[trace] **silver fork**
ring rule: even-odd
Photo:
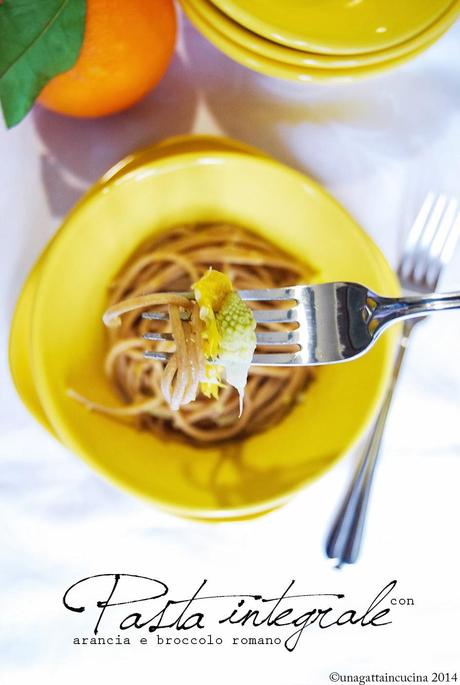
[[[345,563],[349,564],[357,562],[360,551],[368,502],[385,426],[399,374],[408,345],[410,335],[416,324],[423,320],[424,316],[409,319],[405,321],[391,381],[382,405],[343,502],[337,514],[326,541],[326,553],[329,558],[336,559],[338,568]],[[444,267],[452,257],[460,232],[460,218],[457,199],[442,195],[436,196],[431,192],[426,198],[410,231],[398,269],[398,274],[404,294],[417,292],[424,294],[432,292],[436,289]]]
[[[460,292],[426,295],[415,297],[391,298],[378,295],[364,286],[356,283],[335,282],[310,286],[301,285],[277,289],[238,291],[242,299],[255,302],[268,301],[289,303],[287,309],[255,310],[254,316],[258,324],[281,323],[292,323],[296,325],[296,329],[283,332],[256,332],[257,346],[293,347],[295,351],[277,351],[254,354],[251,364],[261,366],[309,366],[329,364],[347,361],[363,354],[369,349],[388,326],[400,320],[412,318],[437,311],[460,308]],[[146,340],[161,342],[172,341],[172,335],[165,333],[148,332],[143,335]],[[144,353],[147,358],[168,362],[172,353],[148,350]],[[152,320],[166,320],[169,314],[163,312],[145,312],[142,317]],[[175,293],[193,299],[193,292]],[[190,316],[184,311],[183,318]]]

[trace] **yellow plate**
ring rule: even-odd
[[[188,0],[188,4],[194,8],[205,19],[223,34],[236,43],[252,51],[272,60],[284,62],[298,66],[314,67],[316,69],[351,68],[384,62],[401,56],[411,51],[424,47],[428,42],[438,38],[457,19],[459,12],[460,2],[455,2],[436,21],[423,31],[412,38],[388,49],[352,55],[327,55],[304,51],[284,46],[269,40],[251,31],[234,21],[228,16],[222,12],[209,0]]]
[[[19,395],[26,407],[34,417],[38,421],[49,431],[53,434],[53,430],[43,409],[36,390],[32,374],[31,357],[31,320],[33,309],[36,289],[38,284],[42,267],[46,258],[47,249],[45,250],[33,268],[24,284],[16,305],[10,331],[9,344],[9,365],[14,384]]]
[[[329,54],[354,54],[385,49],[410,39],[436,21],[452,2],[451,0],[283,0],[212,0],[222,11],[240,24],[272,41],[298,49]]]
[[[253,70],[273,77],[304,82],[313,82],[317,81],[339,83],[345,83],[361,78],[369,77],[400,65],[416,56],[436,41],[440,36],[433,37],[417,49],[403,54],[396,58],[374,64],[353,68],[331,69],[298,66],[266,57],[249,49],[245,46],[235,42],[209,22],[199,10],[188,0],[181,0],[182,7],[189,18],[199,31],[209,39],[217,48],[236,61]],[[442,33],[449,27],[444,26]]]
[[[34,384],[32,369],[31,350],[31,320],[36,290],[51,241],[38,260],[25,282],[17,302],[10,330],[9,345],[9,366],[16,389],[23,402],[32,415],[50,432],[55,434],[43,409]],[[109,181],[113,181],[117,178],[141,165],[169,155],[196,152],[227,150],[235,150],[256,155],[263,155],[260,151],[245,144],[222,137],[202,135],[185,135],[169,138],[156,145],[138,151],[126,157],[111,168],[92,188],[89,192],[95,192]]]
[[[285,249],[314,263],[320,270],[320,280],[355,279],[385,294],[397,293],[396,277],[377,248],[335,201],[314,182],[272,160],[233,152],[212,152],[175,155],[155,160],[119,176],[89,194],[68,217],[49,250],[37,290],[32,325],[32,368],[41,403],[60,439],[100,471],[127,488],[178,514],[221,519],[253,514],[273,508],[332,465],[362,433],[377,408],[392,366],[396,331],[387,332],[369,354],[353,362],[319,369],[317,378],[302,401],[278,427],[244,441],[240,450],[196,448],[172,441],[166,442],[86,409],[65,395],[69,386],[95,400],[115,405],[118,401],[103,372],[102,362],[107,342],[100,317],[106,305],[107,286],[136,247],[155,232],[181,222],[225,220],[249,227]]]
[[[262,151],[245,143],[221,136],[217,136],[202,134],[183,134],[170,137],[158,143],[136,151],[123,159],[106,172],[92,188],[89,192],[94,192],[98,187],[116,179],[135,169],[139,166],[143,165],[165,156],[180,154],[187,152],[230,151],[235,151],[258,156],[267,156]]]

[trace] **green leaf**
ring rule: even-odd
[[[86,0],[4,0],[0,7],[0,101],[6,125],[10,128],[20,122],[31,108],[36,98],[49,80],[57,74],[69,70],[75,63],[79,54],[84,33],[86,10]]]

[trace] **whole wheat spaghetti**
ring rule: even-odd
[[[180,225],[165,232],[142,247],[120,273],[110,289],[109,307],[104,316],[108,329],[109,342],[105,365],[107,375],[125,402],[125,406],[112,408],[91,402],[74,392],[71,394],[90,408],[136,424],[138,428],[150,430],[164,437],[185,437],[196,443],[214,443],[244,437],[271,427],[284,417],[313,377],[308,368],[251,367],[245,391],[243,412],[239,417],[239,399],[235,389],[227,385],[221,388],[217,399],[206,397],[200,389],[204,363],[202,323],[197,303],[176,293],[187,291],[210,267],[227,274],[236,290],[281,287],[311,280],[312,269],[298,262],[267,241],[247,230],[229,224]],[[174,353],[167,363],[146,359],[143,352],[149,349]],[[142,335],[151,330],[172,335],[172,341],[162,343],[145,341]],[[150,321],[142,318],[143,311],[169,311],[169,321]],[[269,324],[264,330],[278,330],[287,324]],[[269,304],[265,302],[257,305],[266,309]]]

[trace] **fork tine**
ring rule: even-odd
[[[436,196],[432,193],[430,193],[414,223],[409,235],[405,251],[404,268],[403,277],[411,279],[416,282],[420,279],[421,269],[425,267],[425,259],[426,251],[436,227],[439,223],[446,200],[445,195]],[[425,210],[429,207],[428,211]]]
[[[452,255],[459,236],[460,224],[458,209],[458,202],[455,198],[451,198],[449,202],[430,246],[430,262],[427,269],[426,280],[428,285],[432,290],[436,289],[441,273],[442,268],[450,259]]]
[[[299,344],[299,333],[298,329],[293,331],[281,332],[264,332],[256,334],[256,340],[258,345],[290,345]]]
[[[270,301],[291,300],[296,299],[296,286],[291,287],[249,290],[239,290],[238,293],[243,300],[248,301]],[[175,292],[174,294],[184,297],[188,299],[193,299],[196,295],[191,291]]]
[[[169,312],[159,312],[149,311],[142,313],[142,319],[161,321],[169,321]],[[180,312],[180,318],[185,321],[189,320],[190,314],[186,312]]]
[[[292,331],[282,332],[262,332],[256,334],[256,340],[258,345],[274,345],[278,346],[299,344],[299,334],[297,330]],[[143,336],[144,339],[148,341],[161,342],[173,342],[174,340],[172,334],[168,333],[146,332]]]
[[[412,226],[407,237],[406,242],[398,271],[402,277],[406,277],[411,270],[413,252],[419,240],[424,227],[432,209],[435,198],[434,192],[430,192],[426,197]]]
[[[260,366],[268,365],[273,366],[289,366],[302,364],[302,358],[300,353],[270,353],[268,354],[255,354],[253,357],[252,364]]]
[[[430,256],[430,247],[439,227],[442,223],[445,208],[447,203],[447,198],[445,194],[440,194],[437,199],[430,215],[426,223],[414,254],[414,258],[413,273],[415,281],[423,283],[426,281],[426,277]]]
[[[144,351],[144,357],[154,360],[166,362],[171,358],[172,354],[173,353],[169,353],[150,351]]]
[[[460,212],[458,212],[454,221],[453,222],[441,254],[440,259],[443,266],[450,260],[453,255],[456,245],[460,237]]]
[[[252,290],[239,290],[238,293],[243,300],[248,301],[273,301],[292,300],[296,300],[296,287],[286,287],[284,288],[276,288]]]
[[[253,310],[254,318],[256,322],[261,324],[276,323],[280,323],[297,322],[298,314],[297,306],[289,309],[257,310]],[[150,320],[166,321],[169,320],[169,314],[166,312],[143,312],[142,318]],[[181,315],[181,319],[185,321],[189,320],[190,314],[184,311]]]
[[[144,339],[148,341],[166,342],[170,342],[174,340],[172,334],[168,333],[146,332],[143,336]]]
[[[300,364],[302,363],[302,359],[300,353],[274,353],[270,354],[254,354],[252,362],[253,365],[269,365],[288,366]],[[165,362],[169,361],[172,355],[171,353],[145,351],[144,356],[149,359]],[[207,362],[211,364],[214,362]]]
[[[256,322],[261,324],[276,323],[283,323],[296,322],[298,318],[298,311],[297,307],[288,309],[260,310],[253,310],[253,315]]]

